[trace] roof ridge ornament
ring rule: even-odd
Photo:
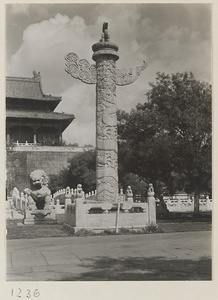
[[[41,75],[39,71],[38,74],[34,69],[33,73],[33,77],[32,78],[38,81],[42,80],[41,79]]]

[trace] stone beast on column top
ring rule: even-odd
[[[103,25],[101,38],[99,42],[94,44],[92,47],[92,49],[94,53],[92,57],[94,61],[98,61],[97,60],[99,57],[100,54],[101,58],[104,54],[110,57],[111,54],[112,56],[115,61],[119,59],[119,57],[116,52],[117,52],[119,48],[118,47],[115,43],[110,42],[110,37],[108,33],[108,23],[105,23],[104,21]]]

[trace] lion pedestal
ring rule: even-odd
[[[39,210],[25,211],[24,219],[23,220],[23,224],[28,225],[28,224],[31,225],[36,224],[34,225],[47,224],[56,224],[57,222],[56,223],[55,209],[51,209],[47,210]]]

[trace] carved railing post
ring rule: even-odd
[[[67,187],[65,191],[65,213],[67,210],[67,205],[72,203],[71,198],[71,194],[70,187]]]
[[[153,184],[150,183],[149,186],[149,188],[147,192],[147,196],[148,210],[149,221],[149,225],[155,225],[156,223],[156,206],[155,199],[154,195],[155,195],[154,191]]]

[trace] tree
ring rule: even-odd
[[[211,103],[212,95],[211,86],[207,83],[201,82],[195,79],[193,74],[185,72],[168,75],[161,73],[157,73],[156,83],[150,83],[151,88],[147,94],[147,101],[143,104],[139,104],[128,114],[122,112],[118,112],[119,154],[120,163],[124,168],[123,172],[131,172],[143,178],[148,182],[160,182],[165,184],[171,193],[182,189],[189,193],[194,191],[195,197],[195,212],[199,211],[199,201],[200,193],[204,192],[211,193],[211,178],[212,174],[211,169],[212,152],[211,141],[212,134]]]
[[[128,173],[121,178],[119,175],[119,184],[120,188],[123,188],[124,194],[128,186],[132,186],[131,187],[134,197],[135,200],[138,194],[139,196],[140,194],[140,198],[143,203],[147,198],[147,194],[148,184],[136,174]],[[119,171],[118,169],[118,173],[120,173]]]
[[[96,150],[90,150],[82,153],[78,154],[73,158],[69,162],[69,167],[61,170],[60,174],[50,176],[49,187],[53,193],[68,186],[72,188],[76,188],[77,184],[82,183],[83,189],[86,193],[92,191],[96,189]],[[128,185],[131,185],[134,194],[141,194],[144,199],[145,197],[147,185],[141,178],[134,174],[127,174],[122,173],[123,168],[122,165],[119,165],[119,188],[124,188],[124,193]]]
[[[96,189],[96,167],[95,150],[89,150],[82,153],[78,154],[69,161],[69,167],[61,171],[59,175],[51,177],[49,186],[52,191],[56,191],[59,189],[65,188],[68,186],[71,188],[76,188],[78,184],[82,184],[83,189],[85,193],[93,191]]]

